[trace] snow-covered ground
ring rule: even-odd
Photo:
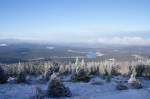
[[[116,90],[116,84],[115,79],[110,82],[111,83],[106,83],[106,82],[102,80],[97,77],[98,78],[93,78],[93,81],[100,81],[104,84],[96,85],[91,84],[92,81],[88,83],[84,83],[78,82],[79,83],[68,82],[69,81],[67,80],[63,80],[67,82],[64,82],[65,86],[70,88],[71,91],[73,96],[65,99],[121,99],[150,99],[150,80],[142,80],[144,87],[143,89],[133,89],[129,88],[129,89],[124,91],[120,91]],[[47,83],[43,83],[43,84],[7,84],[1,84],[0,87],[0,99],[31,99],[35,94],[35,87],[38,86],[43,90],[46,90],[47,88]]]

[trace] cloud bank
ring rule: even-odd
[[[98,38],[97,42],[100,43],[105,44],[109,44],[124,45],[140,45],[145,46],[146,45],[150,45],[150,38],[145,39],[147,38],[137,37],[113,37],[109,38]]]

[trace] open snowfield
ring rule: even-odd
[[[79,83],[68,82],[67,79],[64,79],[64,83],[66,87],[69,87],[72,93],[72,97],[66,97],[66,99],[121,99],[150,99],[150,81],[148,80],[142,80],[142,85],[143,83],[144,87],[143,89],[135,89],[129,88],[129,89],[124,91],[120,91],[116,90],[116,86],[115,79],[114,79],[109,83],[106,82],[100,79],[96,78],[93,79],[96,81],[102,81],[103,83],[104,84],[96,85],[91,84],[92,81],[88,83],[84,83],[78,82]],[[1,84],[0,87],[0,99],[32,99],[32,98],[35,94],[35,86],[39,86],[42,90],[47,90],[47,83],[42,83],[44,84]],[[51,98],[47,98],[45,99],[49,99]]]

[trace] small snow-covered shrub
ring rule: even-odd
[[[103,85],[105,83],[101,80],[92,80],[91,79],[90,84],[95,85]]]
[[[6,83],[8,78],[6,73],[5,72],[1,66],[0,69],[0,84]]]
[[[117,90],[127,90],[129,88],[127,86],[122,83],[118,83],[116,87]]]
[[[48,86],[48,95],[51,97],[70,97],[71,96],[71,92],[70,92],[69,88],[65,87],[64,85],[60,80],[54,72],[51,76]]]
[[[53,72],[54,71],[50,68],[45,72],[44,76],[45,80],[47,80],[48,81]]]
[[[140,89],[143,88],[142,84],[139,82],[135,82],[131,84],[132,87],[136,89]]]
[[[111,75],[106,75],[104,78],[106,81],[107,82],[111,82]]]
[[[119,66],[117,65],[112,67],[111,75],[117,76],[120,75],[119,70]]]
[[[132,74],[129,80],[128,81],[128,82],[131,86],[132,87],[136,89],[138,89],[142,88],[142,85],[138,79],[136,79],[135,75]]]
[[[38,86],[34,86],[33,91],[34,94],[33,99],[43,99],[46,95],[46,93]]]
[[[17,82],[17,79],[14,77],[9,77],[7,81],[9,82],[7,83],[14,84]]]
[[[22,72],[20,72],[17,76],[17,83],[25,83],[26,81],[26,74]]]
[[[136,82],[137,82],[137,78],[136,80],[135,75],[132,74],[129,80],[128,81],[129,84]]]
[[[77,73],[73,74],[71,78],[73,80],[71,81],[80,82],[89,82],[90,81],[90,77],[89,76],[86,72],[86,71],[83,70],[85,69],[80,69]]]

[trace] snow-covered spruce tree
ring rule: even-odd
[[[89,82],[90,80],[90,78],[87,72],[86,70],[85,72],[85,70],[81,68],[82,69],[77,70],[79,71],[77,72],[76,73],[72,75],[71,79],[73,80],[71,81],[78,82]]]
[[[59,73],[65,75],[72,73],[71,66],[71,64],[66,65],[68,64],[64,65],[62,65],[64,64],[60,65],[59,69]]]
[[[17,83],[25,83],[26,81],[26,76],[24,72],[20,72],[17,76]]]
[[[98,74],[99,70],[98,72],[99,68],[99,66],[94,62],[93,62],[89,65],[91,65],[90,68],[89,72],[90,71],[89,73],[93,75],[94,75]]]
[[[48,64],[50,65],[48,69],[46,70],[44,76],[46,81],[47,80],[48,81],[51,76],[54,72],[59,72],[59,64],[55,62],[52,64]]]
[[[50,75],[54,72],[51,71],[52,65],[52,64],[45,62],[43,66],[43,74],[42,74],[44,79],[47,80],[49,80]]]
[[[26,81],[26,75],[24,70],[23,67],[19,61],[18,68],[17,79],[17,83],[25,83]]]
[[[136,76],[138,77],[142,76],[143,71],[144,73],[144,68],[147,66],[143,64],[139,64],[135,66]]]
[[[106,74],[106,65],[105,67],[104,63],[100,63],[99,69],[99,73],[101,76],[105,76]]]
[[[79,58],[77,56],[75,63],[75,73],[79,73],[77,72],[79,71],[81,67],[81,63],[79,62]]]
[[[84,57],[81,61],[81,63],[80,63],[82,67],[85,67],[86,63],[85,65]]]
[[[132,87],[136,89],[138,89],[142,88],[142,85],[138,79],[136,79],[136,74],[135,69],[134,69],[132,74],[129,80],[128,81],[128,82],[131,86]]]
[[[1,66],[0,67],[0,84],[2,84],[6,83],[8,78],[5,72]]]
[[[75,65],[77,66],[81,63],[79,63],[79,59],[80,58],[76,57]]]
[[[99,70],[99,74],[102,78],[106,80],[106,82],[110,82],[111,80],[111,68],[108,67],[106,62],[102,62],[101,64],[100,62]]]
[[[144,72],[143,70],[142,76],[148,79],[150,79],[150,66],[146,66]]]
[[[72,73],[71,66],[73,65],[69,64],[64,66],[66,67],[65,68],[68,74]]]
[[[87,72],[87,68],[85,68],[85,64],[83,59],[80,63],[78,58],[77,56],[75,64],[72,64],[72,69],[71,67],[72,71],[72,78],[71,76],[72,81],[78,82],[77,81],[87,82],[91,79],[90,78]]]
[[[51,97],[70,97],[71,96],[71,92],[70,92],[69,88],[65,87],[63,83],[61,81],[54,72],[51,76],[48,86],[48,95]]]
[[[59,69],[59,73],[64,75],[69,73],[67,65],[60,65]]]
[[[119,61],[118,66],[119,64],[118,69],[119,67],[118,71],[121,75],[128,76],[132,74],[132,64],[128,62],[120,62]]]
[[[74,74],[76,71],[76,65],[74,64],[70,64],[71,72],[71,74]]]
[[[110,82],[113,74],[115,74],[116,70],[115,72],[114,65],[109,63],[110,64],[106,65],[105,78],[106,82]]]

